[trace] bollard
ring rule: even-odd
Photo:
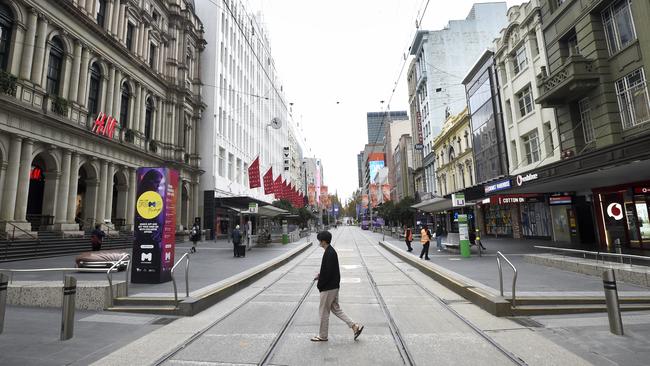
[[[479,257],[482,257],[482,245],[480,242],[480,232],[478,228],[474,231],[476,231],[475,242],[478,248],[478,253]]]
[[[75,308],[76,286],[76,279],[72,276],[67,275],[64,280],[62,310],[61,331],[60,336],[60,340],[67,340],[73,337],[74,327]]]
[[[615,249],[617,254],[622,254],[621,242],[620,238],[617,238],[615,241]],[[619,258],[619,262],[622,263],[623,263],[623,258],[621,255]]]
[[[603,283],[606,300],[610,329],[611,333],[619,335],[624,335],[621,316],[615,276],[613,268],[604,271],[602,275],[603,279]]]
[[[6,303],[8,288],[8,277],[4,273],[0,273],[0,334],[2,334],[3,330],[5,314],[6,307]]]

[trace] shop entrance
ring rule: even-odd
[[[75,222],[80,225],[80,230],[91,231],[94,225],[96,201],[98,190],[99,181],[97,180],[98,173],[96,169],[90,162],[85,162],[79,169],[77,188],[76,206],[75,215]]]
[[[609,251],[615,249],[617,240],[624,246],[635,249],[650,249],[650,183],[621,189],[602,189],[594,190],[594,195],[601,219],[599,225]]]
[[[50,230],[53,224],[54,218],[54,208],[56,196],[56,173],[57,169],[56,162],[53,157],[46,153],[40,153],[33,159],[30,169],[28,197],[26,211],[26,219],[32,226],[32,231]]]

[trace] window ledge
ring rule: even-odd
[[[629,44],[615,52],[615,53],[610,55],[608,59],[610,61],[623,53],[634,46],[638,46],[639,45],[639,41],[637,36],[637,38]]]

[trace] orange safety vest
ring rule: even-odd
[[[421,232],[421,237],[420,242],[423,244],[428,243],[426,242],[430,241],[430,238],[429,238],[425,229],[422,229]]]

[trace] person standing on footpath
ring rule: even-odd
[[[438,224],[436,228],[435,236],[437,245],[437,250],[439,253],[443,249],[442,242],[442,238],[444,234],[444,232],[442,226],[443,225]]]
[[[411,246],[411,243],[413,239],[413,234],[411,228],[407,226],[405,226],[405,241],[408,249],[406,250],[409,252],[411,252],[413,250]]]
[[[196,251],[197,242],[201,240],[201,230],[199,220],[199,218],[195,218],[190,234],[190,238],[193,244],[190,250],[193,253],[197,252]]]
[[[421,260],[424,257],[425,260],[430,260],[428,255],[429,251],[430,239],[430,233],[427,227],[423,225],[421,232],[421,238],[420,240],[423,246],[421,253],[419,257]]]
[[[237,224],[231,235],[233,243],[234,249],[234,257],[240,257],[239,248],[238,248],[241,243],[242,235],[240,231],[240,226],[238,225]]]
[[[92,251],[100,251],[102,246],[103,240],[106,235],[104,231],[102,230],[101,229],[101,224],[96,224],[94,229],[91,234],[91,239]]]
[[[320,320],[320,324],[319,335],[311,338],[313,342],[328,341],[329,316],[331,312],[347,324],[352,330],[354,335],[354,341],[358,338],[364,328],[362,324],[355,323],[343,312],[338,303],[338,296],[340,285],[340,272],[337,253],[331,245],[332,234],[327,231],[322,231],[317,236],[320,246],[325,250],[323,256],[319,273],[314,280],[317,280],[317,287],[320,292],[320,304],[319,308]]]

